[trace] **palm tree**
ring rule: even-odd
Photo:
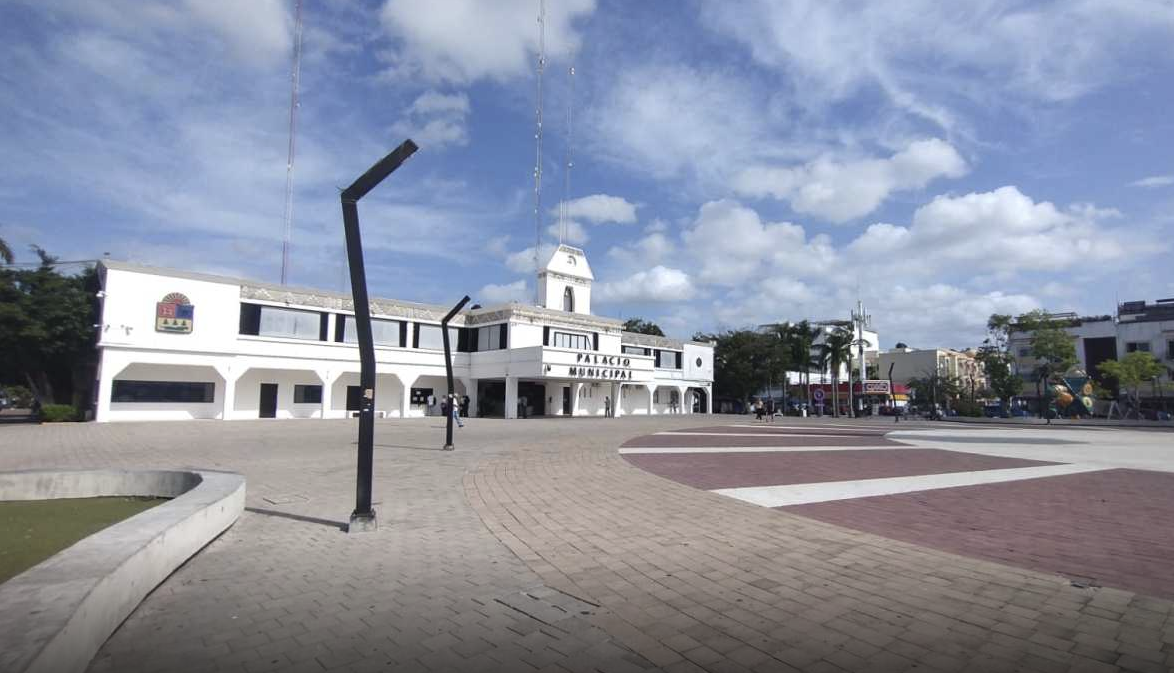
[[[4,239],[0,238],[0,259],[6,264],[12,264],[14,261],[14,256],[10,247]]]
[[[839,373],[840,365],[850,361],[853,336],[849,329],[839,328],[831,332],[825,339],[821,349],[826,353],[828,363],[832,369],[833,402],[835,410],[835,416],[839,417],[838,393]]]
[[[813,328],[808,321],[804,320],[792,326],[792,354],[794,362],[802,365],[801,375],[806,393],[807,408],[811,410],[812,402],[810,387],[810,374],[813,366],[818,366],[822,369],[822,365],[818,360],[819,356],[812,353],[814,342],[819,333],[818,328]]]

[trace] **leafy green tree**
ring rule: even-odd
[[[990,386],[991,393],[1000,400],[1001,407],[1005,410],[1009,407],[1012,398],[1021,393],[1023,382],[1017,370],[1016,360],[1010,350],[1010,333],[1015,322],[1011,315],[1003,314],[992,314],[987,323],[988,336],[978,350],[976,358],[982,365]]]
[[[26,383],[42,403],[57,402],[73,404],[81,409],[88,400],[87,393],[96,359],[95,348],[96,335],[93,325],[96,321],[97,310],[94,294],[98,287],[96,271],[91,267],[74,276],[63,275],[56,268],[56,259],[40,248],[34,248],[42,263],[35,269],[16,269],[0,266],[0,383]]]
[[[821,349],[827,355],[827,362],[831,369],[832,377],[834,416],[839,417],[839,401],[838,394],[839,372],[841,365],[845,364],[850,362],[853,336],[850,330],[841,328],[829,333],[823,343]]]
[[[951,408],[951,402],[956,401],[963,390],[956,379],[937,372],[923,372],[923,376],[910,379],[907,385],[913,391],[916,398],[921,401],[930,401],[932,414],[937,417],[939,400],[947,408]]]
[[[715,396],[743,400],[747,400],[780,376],[784,376],[790,363],[788,350],[775,333],[764,333],[752,330],[730,330],[717,334],[696,334],[693,339],[713,342],[715,370],[714,390]]]
[[[0,261],[2,261],[6,264],[12,264],[15,258],[11,249],[7,242],[4,239],[0,238]]]
[[[1063,329],[1068,325],[1068,321],[1053,318],[1044,309],[1038,309],[1016,317],[1014,330],[1030,333],[1030,353],[1038,362],[1031,374],[1035,381],[1040,400],[1039,415],[1043,416],[1045,411],[1044,399],[1048,385],[1056,376],[1065,372],[1077,363],[1075,340]]]
[[[1142,383],[1152,381],[1161,375],[1166,369],[1150,352],[1136,351],[1127,354],[1119,360],[1108,360],[1099,364],[1098,368],[1102,374],[1115,378],[1126,391],[1132,401],[1135,413],[1140,413],[1140,390]]]
[[[665,335],[658,325],[650,321],[645,320],[639,317],[632,317],[625,321],[623,325],[623,330],[630,332],[664,337]]]

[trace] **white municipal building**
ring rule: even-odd
[[[96,417],[97,421],[194,419],[341,418],[355,415],[361,397],[353,304],[349,295],[104,260],[99,266],[102,290]],[[582,250],[561,245],[537,278],[541,306],[513,303],[461,311],[449,324],[456,395],[468,398],[469,415],[514,418],[520,416],[604,416],[607,399],[617,416],[711,412],[713,369],[712,345],[624,332],[620,320],[590,315],[592,273]],[[447,392],[440,320],[449,308],[396,300],[371,300],[377,366],[376,409],[377,417],[417,417],[441,413],[437,401]]]

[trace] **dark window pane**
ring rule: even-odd
[[[215,383],[194,382],[147,381],[115,380],[112,387],[112,402],[125,403],[210,403],[214,402]]]
[[[322,385],[295,385],[294,390],[294,403],[303,404],[321,404],[322,400]]]

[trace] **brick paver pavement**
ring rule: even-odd
[[[928,449],[888,449],[878,450],[813,451],[765,453],[761,452],[727,453],[625,454],[624,459],[647,471],[701,489],[712,489],[825,482],[862,479],[1041,466],[1055,463]],[[788,438],[795,442],[805,442],[799,438]]]
[[[643,472],[620,457],[615,448],[632,436],[703,424],[687,416],[598,420],[469,421],[454,453],[437,452],[443,433],[435,419],[378,422],[375,492],[382,530],[372,535],[346,535],[339,530],[353,503],[355,426],[352,421],[205,422],[0,428],[0,470],[50,466],[201,467],[241,471],[249,478],[248,510],[237,524],[163,583],[112,637],[92,664],[92,671],[282,670],[583,671],[888,671],[915,670],[1163,671],[1174,665],[1174,624],[1169,601],[1113,589],[1075,588],[1062,578],[937,551],[723,498]]]
[[[1161,522],[1174,522],[1174,473],[1118,469],[1072,475],[791,506],[788,511],[828,522],[957,553],[1037,569],[1174,600],[1174,528]]]

